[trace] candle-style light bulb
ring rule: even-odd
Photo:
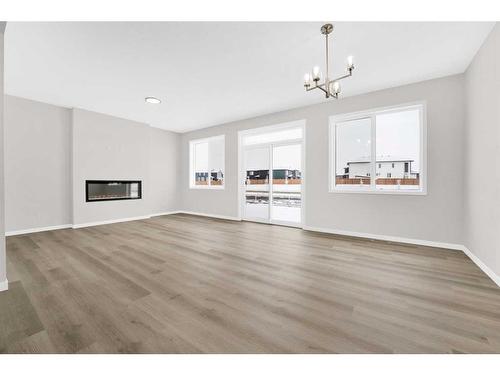
[[[353,62],[353,56],[348,56],[347,61],[347,65],[348,69],[352,69],[354,65]]]
[[[312,73],[314,81],[319,80],[320,76],[320,68],[317,66],[316,65],[313,69]]]
[[[341,89],[340,84],[338,81],[334,81],[332,86],[333,88],[333,93],[336,94],[340,93]]]
[[[310,74],[306,73],[304,76],[304,85],[306,86],[310,86]]]

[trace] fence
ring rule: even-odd
[[[376,178],[376,185],[419,185],[419,178]],[[370,177],[364,178],[350,178],[336,177],[336,185],[362,185],[360,184],[366,185],[370,185]]]
[[[199,181],[195,181],[195,185],[200,186],[204,186],[208,185],[208,181],[207,180],[201,181],[197,180]],[[212,180],[211,183],[212,186],[216,186],[216,185],[220,186],[223,185],[223,181],[221,180]]]
[[[379,185],[419,185],[419,179],[417,178],[377,178],[376,180],[376,184]]]
[[[273,185],[282,184],[292,184],[297,185],[301,184],[301,179],[273,179]],[[248,179],[247,182],[248,185],[256,185],[269,184],[269,180],[267,179]]]
[[[348,178],[336,177],[336,184],[339,185],[345,184],[346,185],[359,185],[361,184],[366,185],[370,185],[370,178]]]

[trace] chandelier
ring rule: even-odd
[[[307,73],[304,77],[304,86],[306,91],[310,91],[318,89],[324,92],[326,98],[332,97],[337,99],[341,90],[340,80],[347,78],[352,76],[352,71],[354,70],[353,57],[349,56],[347,59],[347,63],[346,74],[331,80],[329,74],[329,34],[331,34],[333,30],[333,24],[326,24],[321,27],[321,33],[325,35],[326,43],[326,73],[324,81],[320,84],[321,76],[321,72],[319,67],[315,66],[312,71],[312,74]]]

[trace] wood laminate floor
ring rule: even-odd
[[[458,353],[470,352],[481,353],[500,352],[500,289],[460,251],[366,240],[317,233],[291,228],[244,222],[234,222],[179,214],[144,220],[78,229],[68,229],[15,236],[7,239],[9,291],[0,293],[0,352],[81,353]]]

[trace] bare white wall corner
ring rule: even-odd
[[[467,248],[468,247],[463,246],[462,250],[493,282],[498,286],[500,287],[500,276],[498,275],[490,268],[483,262],[473,253]]]
[[[8,280],[6,279],[0,282],[0,292],[8,290]]]
[[[165,212],[161,212],[153,213],[149,216],[152,217],[156,217],[160,216],[171,215],[181,213],[181,211],[169,211]]]

